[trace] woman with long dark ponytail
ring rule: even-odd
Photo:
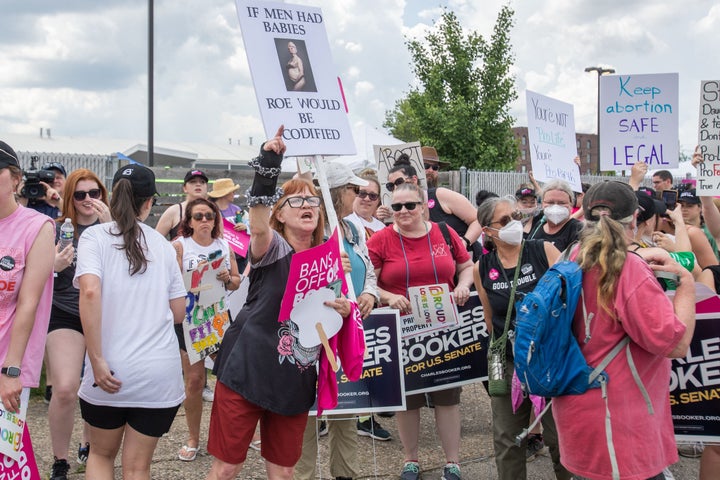
[[[186,292],[174,250],[162,235],[143,223],[149,214],[156,194],[154,173],[144,166],[134,164],[121,168],[114,176],[110,210],[114,221],[89,227],[80,239],[74,284],[80,288],[80,315],[87,346],[86,370],[79,393],[83,419],[89,424],[92,447],[87,463],[86,478],[111,480],[114,476],[114,460],[121,446],[123,478],[149,479],[151,460],[159,438],[169,430],[184,396],[180,357],[173,325],[183,320]]]

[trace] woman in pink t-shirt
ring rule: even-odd
[[[583,296],[588,315],[594,314],[590,323],[590,336],[586,335],[582,306],[576,312],[573,328],[583,354],[590,366],[597,366],[616,345],[627,336],[631,342],[604,368],[608,376],[606,399],[599,388],[591,389],[581,395],[569,395],[555,398],[553,406],[563,465],[576,475],[593,479],[663,479],[662,470],[678,460],[669,402],[670,360],[686,354],[694,329],[694,284],[692,275],[662,251],[642,258],[626,250],[636,224],[638,200],[628,184],[607,181],[590,187],[583,200],[583,208],[587,222],[577,258],[583,271]],[[679,282],[673,301],[668,300],[653,272],[668,272],[678,275]],[[631,358],[642,384],[636,383],[630,364]],[[606,408],[609,413],[610,429],[606,428]],[[646,390],[647,404],[642,389]]]
[[[54,254],[54,229],[52,219],[31,209],[20,206],[15,197],[16,191],[22,179],[22,174],[16,153],[8,144],[0,141],[0,357],[2,368],[0,372],[0,395],[3,409],[12,412],[20,412],[20,396],[24,388],[38,386],[51,303],[53,282],[52,269]]]

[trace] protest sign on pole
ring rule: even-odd
[[[574,191],[581,192],[580,170],[574,160],[577,155],[573,105],[527,90],[526,97],[528,124],[528,137],[533,175],[537,181],[546,182],[553,179],[564,180],[570,184]]]
[[[333,63],[323,15],[320,9],[304,5],[246,0],[237,0],[236,5],[246,52],[262,119],[267,137],[271,138],[280,125],[285,125],[283,138],[287,146],[286,156],[321,155],[353,155],[356,151],[347,115],[347,108],[341,84]]]
[[[698,138],[698,143],[704,162],[697,166],[697,194],[702,195],[720,195],[720,80],[701,81]]]
[[[600,170],[607,171],[629,170],[636,162],[646,162],[650,170],[676,168],[679,161],[678,104],[678,73],[666,74],[610,75],[600,77],[599,109],[600,123]]]
[[[409,158],[411,166],[416,169],[419,186],[424,187],[427,185],[425,176],[425,172],[421,150],[421,146],[419,142],[413,142],[409,143],[392,145],[373,145],[374,153],[377,164],[378,179],[381,187],[380,196],[382,205],[389,206],[391,202],[392,195],[386,187],[388,180],[388,173],[393,167],[395,162],[401,155],[406,154]]]

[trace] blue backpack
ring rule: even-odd
[[[561,260],[546,271],[532,292],[528,293],[516,306],[516,319],[514,349],[514,359],[516,372],[524,392],[545,397],[553,397],[570,394],[582,394],[590,388],[599,388],[602,381],[607,381],[607,375],[602,369],[598,372],[586,362],[572,330],[573,318],[582,293],[582,271],[575,261]],[[589,341],[589,326],[593,315],[585,315],[586,335],[585,342]],[[603,369],[607,362],[603,362]]]

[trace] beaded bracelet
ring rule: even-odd
[[[275,178],[279,176],[281,171],[281,167],[263,167],[261,164],[261,156],[259,156],[248,162],[248,165],[254,169],[260,175],[267,178]]]
[[[270,196],[251,196],[251,189],[248,189],[245,194],[247,207],[251,207],[250,208],[261,204],[270,207],[274,205],[284,194],[283,188],[277,187],[274,195]]]

